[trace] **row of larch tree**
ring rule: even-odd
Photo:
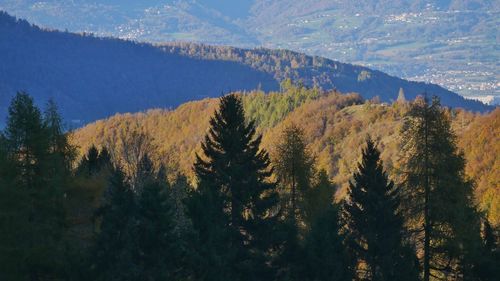
[[[457,149],[449,118],[437,100],[418,99],[411,104],[401,132],[401,162],[396,174],[390,177],[384,169],[377,142],[368,136],[357,169],[352,176],[346,198],[334,201],[336,188],[325,171],[316,168],[314,158],[307,148],[306,137],[299,125],[290,125],[284,129],[271,154],[261,148],[261,139],[252,120],[246,120],[240,96],[231,94],[222,97],[193,166],[197,181],[192,184],[187,178],[151,161],[152,151],[142,151],[144,136],[139,136],[141,145],[129,145],[122,153],[135,159],[129,163],[117,162],[105,147],[92,147],[75,166],[76,149],[71,146],[54,103],[50,102],[43,115],[28,94],[20,93],[12,100],[6,127],[0,136],[0,280],[204,280],[208,281],[231,280],[297,280],[371,280],[375,281],[418,280],[496,280],[500,274],[500,255],[496,233],[475,205],[473,196],[474,182],[464,175],[465,158]]]

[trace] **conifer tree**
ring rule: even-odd
[[[472,267],[480,249],[479,224],[480,220],[473,199],[473,182],[467,179],[464,172],[465,162],[463,154],[459,152],[456,146],[456,135],[451,131],[450,121],[445,110],[441,108],[439,100],[435,96],[430,104],[426,98],[417,100],[412,104],[402,130],[402,143],[404,182],[404,204],[403,208],[406,212],[407,225],[415,235],[413,238],[417,245],[423,252],[422,264],[424,281],[430,280],[432,276],[439,279],[444,279],[454,275],[461,275],[464,281],[473,278]]]
[[[93,246],[91,252],[91,268],[94,280],[137,280],[140,269],[134,259],[135,242],[133,232],[137,207],[132,189],[125,179],[124,173],[117,167],[112,172],[102,206],[96,211],[96,218],[99,223]]]
[[[77,169],[77,173],[83,175],[87,176],[92,176],[96,174],[98,170],[98,162],[99,152],[97,148],[93,145],[88,149],[88,150],[86,154],[81,159]]]
[[[44,122],[39,109],[35,106],[31,97],[24,93],[18,93],[11,102],[6,128],[4,134],[5,152],[10,166],[8,174],[12,176],[9,185],[2,191],[6,197],[15,200],[1,207],[3,213],[13,215],[5,223],[6,236],[10,238],[3,241],[12,245],[3,244],[0,248],[16,252],[12,259],[20,258],[17,263],[5,270],[17,275],[17,278],[24,278],[32,280],[38,280],[45,277],[53,278],[61,274],[61,269],[63,265],[63,245],[65,216],[63,210],[65,172],[68,167],[55,160],[53,156],[57,155],[64,159],[70,159],[69,151],[58,150],[54,140],[57,139],[62,142],[66,142],[66,138],[53,122]],[[53,119],[59,119],[56,111],[51,111]]]
[[[301,275],[303,261],[304,257],[302,241],[306,216],[305,210],[307,209],[305,198],[311,187],[311,180],[313,172],[313,160],[306,147],[305,139],[303,129],[293,124],[286,127],[282,132],[281,137],[275,148],[273,160],[275,173],[278,179],[280,187],[280,192],[283,220],[278,226],[278,234],[280,234],[282,240],[276,265],[280,268],[278,277],[285,280],[299,280],[303,278]]]
[[[478,280],[483,281],[492,281],[497,279],[500,274],[500,267],[498,266],[500,263],[500,251],[498,247],[498,239],[494,229],[491,226],[487,220],[484,220],[483,225],[483,248],[481,252],[479,258],[477,256],[474,271],[474,275]]]
[[[87,177],[92,177],[97,175],[104,170],[112,168],[112,164],[111,157],[106,147],[103,147],[100,152],[93,144],[88,150],[86,154],[82,158],[77,168],[77,174],[86,176]]]
[[[333,204],[333,198],[336,186],[331,183],[325,170],[321,169],[317,174],[313,186],[306,194],[305,207],[306,220],[308,227],[308,231],[305,237],[304,254],[304,266],[302,275],[305,280],[352,280],[353,273],[349,256],[343,242],[344,238],[340,233],[338,206]]]
[[[304,208],[303,203],[305,195],[311,186],[311,180],[313,173],[313,160],[306,147],[305,139],[303,129],[293,124],[286,127],[282,132],[280,140],[277,144],[275,149],[274,168],[282,189],[283,189],[282,196],[284,203],[284,213],[289,221],[300,221],[304,219],[304,214],[301,212]]]
[[[275,186],[269,179],[271,175],[270,162],[267,152],[260,149],[261,136],[256,136],[254,121],[246,122],[241,100],[238,96],[231,94],[220,98],[220,106],[210,121],[210,128],[202,144],[203,156],[197,155],[194,168],[198,181],[198,188],[196,194],[191,197],[190,212],[194,227],[198,232],[201,240],[209,253],[213,253],[210,266],[217,266],[210,271],[220,270],[225,275],[219,276],[204,276],[203,280],[211,280],[229,278],[233,280],[259,280],[264,279],[261,275],[266,273],[265,255],[269,246],[267,242],[277,198],[274,190]]]
[[[133,233],[134,241],[137,248],[134,251],[134,260],[138,267],[138,277],[142,280],[179,280],[187,274],[185,269],[183,251],[183,243],[180,236],[175,233],[175,224],[169,191],[168,183],[153,173],[151,162],[146,154],[140,162],[138,174],[140,178],[141,184],[138,196],[137,209]]]
[[[380,157],[380,153],[372,140],[368,139],[362,153],[362,159],[358,166],[358,171],[354,173],[353,180],[349,184],[348,194],[343,204],[343,219],[349,247],[355,255],[358,263],[362,262],[366,264],[366,270],[359,272],[360,277],[375,281],[392,280],[417,280],[418,270],[412,265],[414,261],[403,243],[403,219],[397,212],[400,204],[398,190],[388,178],[384,171]]]

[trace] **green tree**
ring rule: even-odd
[[[139,265],[135,263],[134,256],[135,242],[133,232],[137,207],[132,189],[125,179],[124,173],[117,167],[112,173],[109,181],[109,185],[105,195],[103,205],[96,211],[96,219],[99,221],[98,228],[92,248],[90,257],[92,274],[94,280],[137,280],[140,270]]]
[[[353,180],[349,184],[348,194],[343,204],[343,220],[345,224],[345,230],[349,247],[355,255],[358,263],[363,262],[366,266],[366,270],[360,270],[359,275],[364,278],[375,281],[392,280],[417,280],[418,272],[413,263],[413,259],[403,242],[403,218],[397,212],[400,204],[398,190],[390,180],[384,171],[380,157],[380,153],[371,139],[367,139],[366,146],[362,152],[362,159],[358,166],[358,171],[354,173]]]
[[[352,280],[353,275],[348,253],[346,248],[343,243],[344,237],[339,234],[340,230],[338,208],[339,207],[333,204],[333,198],[336,187],[331,183],[325,170],[320,170],[314,178],[314,183],[312,188],[306,193],[304,205],[308,230],[305,236],[304,246],[303,267],[302,277],[306,280]]]
[[[223,279],[227,276],[232,280],[262,280],[267,272],[267,267],[265,262],[268,249],[269,232],[274,219],[273,211],[277,203],[277,195],[275,191],[275,184],[270,181],[271,171],[269,158],[267,152],[260,149],[261,136],[256,136],[254,121],[246,122],[241,100],[238,96],[231,94],[221,98],[219,108],[210,120],[210,128],[202,144],[203,156],[197,155],[194,169],[199,182],[197,191],[193,198],[190,212],[194,227],[198,232],[201,240],[205,242],[206,250],[214,253],[214,265],[222,267],[209,269],[213,272],[218,270],[222,273],[230,270],[227,275],[219,276],[205,276],[203,280]],[[200,221],[208,216],[208,221]]]
[[[168,184],[165,179],[162,179],[155,175],[152,169],[152,164],[146,154],[140,162],[138,175],[139,174],[141,185],[138,196],[137,209],[134,226],[133,233],[135,249],[134,250],[134,259],[135,263],[138,267],[138,278],[141,280],[179,280],[188,273],[185,269],[183,251],[184,246],[181,238],[175,231],[175,223]]]
[[[65,215],[63,206],[65,185],[69,171],[68,164],[71,158],[71,149],[63,149],[59,145],[67,142],[59,123],[53,120],[60,120],[55,109],[49,107],[47,118],[43,120],[39,109],[35,106],[31,97],[24,93],[18,93],[13,99],[9,108],[7,126],[4,132],[4,154],[10,167],[2,173],[7,173],[8,183],[2,191],[5,198],[12,201],[2,206],[0,212],[7,216],[3,226],[5,238],[2,242],[9,243],[0,246],[2,252],[11,253],[12,263],[2,272],[14,280],[39,280],[47,278],[54,278],[61,275],[64,263],[63,253],[64,249]]]
[[[426,98],[417,100],[412,104],[402,130],[402,152],[404,184],[404,198],[407,224],[414,236],[414,240],[423,253],[422,263],[424,281],[430,280],[432,276],[437,279],[444,279],[454,275],[462,275],[463,280],[473,280],[472,268],[480,247],[479,227],[480,218],[473,201],[473,182],[467,179],[464,172],[465,162],[463,154],[457,150],[456,137],[451,128],[450,121],[445,110],[441,108],[439,100],[435,96],[430,104]]]

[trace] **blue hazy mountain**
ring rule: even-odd
[[[437,85],[407,81],[367,68],[284,50],[252,49],[207,46],[196,44],[170,44],[154,45],[111,38],[104,38],[83,34],[44,30],[23,20],[18,20],[5,13],[0,13],[0,91],[0,118],[4,119],[9,101],[16,91],[28,91],[40,105],[52,98],[59,104],[65,120],[80,120],[79,125],[120,112],[134,112],[156,107],[174,107],[185,102],[206,97],[215,97],[231,90],[251,90],[259,87],[266,91],[279,89],[279,82],[285,78],[301,81],[308,86],[316,85],[326,89],[335,88],[343,92],[358,92],[365,98],[380,97],[382,101],[395,100],[401,87],[409,100],[426,91],[440,96],[445,105],[479,111],[491,109],[481,103],[468,100]]]
[[[0,0],[0,9],[44,27],[77,32],[86,31],[101,35],[152,42],[183,41],[236,46],[249,48],[263,46],[269,48],[283,48],[366,66],[406,79],[436,83],[464,96],[500,96],[498,39],[500,20],[500,4],[493,0],[336,0],[159,0],[100,0]]]

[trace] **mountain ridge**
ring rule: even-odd
[[[455,107],[461,106],[473,111],[485,111],[493,109],[477,101],[466,100],[461,96],[436,85],[408,81],[366,68],[284,50],[244,49],[196,45],[168,45],[156,46],[113,38],[96,37],[89,35],[45,30],[2,12],[0,16],[0,58],[3,62],[0,67],[0,119],[7,113],[8,102],[16,91],[27,90],[40,105],[52,98],[59,104],[64,118],[77,121],[74,125],[78,126],[120,112],[134,112],[156,107],[174,107],[185,102],[206,97],[215,97],[224,92],[241,90],[248,91],[259,87],[266,91],[277,90],[282,79],[290,78],[296,81],[302,80],[306,86],[318,86],[326,90],[335,88],[343,92],[358,92],[365,98],[369,99],[378,95],[382,101],[396,100],[399,89],[403,88],[409,100],[426,91],[441,96],[444,105]],[[185,53],[194,47],[194,56]],[[223,53],[229,53],[229,57],[224,57]]]
[[[274,49],[282,48],[366,66],[406,79],[440,84],[453,91],[465,96],[500,95],[498,80],[498,53],[495,48],[500,15],[500,6],[490,0],[420,0],[416,1],[400,0],[395,1],[377,0],[350,1],[344,0],[329,1],[325,0],[242,0],[238,1],[202,0],[177,1],[173,0],[126,1],[52,0],[47,1],[25,0],[0,0],[0,8],[21,17],[46,27],[77,32],[85,32],[149,42],[184,41],[249,48],[263,46]]]

